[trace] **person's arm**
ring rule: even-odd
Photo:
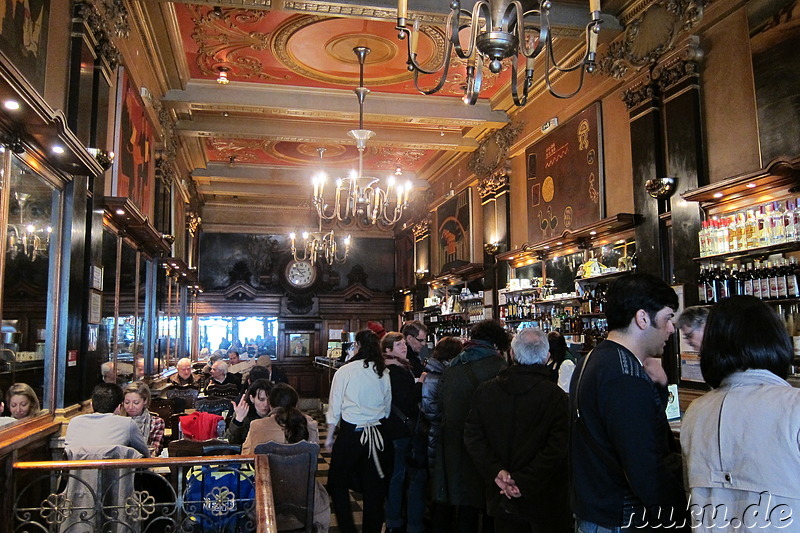
[[[152,455],[158,456],[162,448],[163,437],[165,430],[165,423],[162,418],[155,416],[152,418],[153,422],[149,438],[149,445]]]
[[[226,430],[224,437],[230,444],[243,444],[244,441],[249,431],[249,418],[245,418],[244,421],[240,422],[235,418],[231,420],[231,421]]]
[[[546,441],[529,462],[511,473],[516,484],[522,494],[528,498],[537,499],[541,496],[546,496],[552,489],[551,481],[556,476],[562,476],[566,471],[566,464],[569,446],[569,407],[568,397],[561,389],[554,391],[546,405],[538,405],[536,408],[544,411],[539,423],[543,426],[538,430],[547,435]]]
[[[137,450],[146,458],[150,457],[150,450],[144,437],[135,422],[131,418],[126,419],[129,423],[129,446]]]
[[[658,441],[657,418],[660,405],[654,399],[653,386],[642,378],[630,376],[623,376],[608,384],[613,389],[613,393],[601,395],[599,400],[601,415],[605,421],[609,439],[621,464],[631,489],[647,508],[661,503],[667,474],[663,469],[663,457],[664,443]]]

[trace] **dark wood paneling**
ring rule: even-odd
[[[661,277],[663,273],[659,214],[658,202],[647,194],[645,187],[647,180],[661,176],[663,167],[661,149],[662,143],[661,136],[660,113],[655,101],[650,101],[632,110],[630,127],[633,173],[633,191],[635,212],[644,216],[643,222],[636,227],[637,270]]]

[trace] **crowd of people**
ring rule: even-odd
[[[606,293],[607,338],[577,359],[560,334],[527,327],[512,337],[497,320],[485,320],[472,326],[468,339],[444,337],[428,352],[426,327],[418,321],[407,322],[399,331],[386,331],[376,322],[356,334],[345,364],[334,373],[326,410],[327,438],[323,444],[332,454],[326,489],[316,486],[318,531],[326,531],[332,509],[342,533],[356,532],[350,490],[363,494],[363,532],[368,533],[478,532],[605,533],[655,529],[748,531],[790,528],[800,507],[800,480],[789,473],[800,469],[800,391],[786,382],[793,354],[792,342],[780,317],[765,302],[750,296],[734,296],[709,307],[689,307],[677,318],[679,303],[675,291],[661,279],[645,274],[633,274],[617,279]],[[226,387],[236,390],[223,438],[249,455],[261,442],[319,442],[318,422],[298,409],[299,396],[268,356],[241,358],[233,348],[223,357],[214,353],[202,369],[181,358],[168,387],[201,389],[209,394]],[[92,413],[73,417],[66,430],[66,447],[127,446],[145,457],[158,455],[164,447],[165,421],[149,411],[152,391],[140,380],[121,387],[104,379],[92,392]],[[677,441],[666,417],[667,375],[660,361],[666,344],[677,329],[688,347],[699,352],[703,378],[714,390],[694,401],[685,414]],[[39,401],[30,386],[15,383],[6,393],[0,426],[39,413]]]
[[[328,489],[341,532],[355,532],[349,490],[363,493],[363,532],[407,532],[542,532],[615,533],[653,529],[745,531],[797,529],[793,512],[800,509],[800,481],[792,473],[800,466],[800,392],[786,381],[793,353],[791,340],[780,317],[763,300],[737,295],[708,308],[688,308],[677,318],[678,296],[668,284],[648,274],[632,274],[614,282],[606,295],[607,339],[576,360],[559,334],[528,327],[510,338],[499,322],[489,320],[473,325],[468,341],[445,336],[428,355],[424,351],[425,327],[419,323],[407,323],[401,332],[384,332],[381,339],[371,328],[358,332],[351,360],[334,374],[327,413],[328,437],[325,446],[331,449]],[[661,362],[665,345],[678,328],[688,348],[700,351],[702,375],[713,390],[690,404],[677,441],[666,418],[667,376]]]

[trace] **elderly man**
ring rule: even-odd
[[[228,363],[222,360],[217,360],[212,365],[210,371],[211,380],[210,379],[206,388],[207,391],[216,387],[231,384],[235,385],[238,388],[241,384],[241,380],[237,379],[237,375],[228,372]]]
[[[497,377],[479,385],[472,401],[472,407],[465,424],[464,437],[467,449],[485,482],[488,513],[494,517],[496,533],[534,532],[567,533],[572,531],[572,519],[569,504],[568,481],[568,445],[569,417],[568,396],[552,379],[552,373],[546,365],[549,353],[548,335],[537,328],[526,328],[517,333],[511,344],[511,355],[516,364],[501,371]]]
[[[197,386],[197,381],[192,373],[192,363],[190,359],[186,358],[182,358],[176,363],[177,373],[169,377],[170,384],[182,387]]]
[[[115,365],[113,361],[107,361],[102,364],[100,368],[101,374],[101,382],[106,383],[116,383],[117,379],[117,373]]]
[[[404,323],[401,331],[407,346],[407,358],[415,378],[419,378],[423,372],[428,353],[427,338],[427,328],[419,321],[415,320]]]

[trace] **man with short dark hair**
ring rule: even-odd
[[[414,320],[406,322],[403,326],[401,331],[407,346],[407,358],[415,378],[419,378],[424,370],[424,365],[428,350],[427,341],[427,329],[420,321]]]
[[[577,532],[618,532],[626,528],[650,528],[681,525],[686,507],[685,496],[676,457],[672,452],[672,434],[665,415],[667,377],[659,361],[666,342],[675,330],[672,320],[678,307],[678,296],[663,280],[647,274],[631,274],[613,282],[607,293],[606,315],[609,331],[607,339],[580,361],[573,375],[570,391],[571,431],[570,453],[572,465],[572,505],[577,521]]]
[[[149,457],[150,453],[145,438],[132,418],[114,414],[123,402],[123,391],[118,385],[109,383],[101,383],[94,388],[92,395],[92,406],[95,413],[80,415],[74,418],[68,424],[64,443],[67,447],[90,446],[110,446],[119,445],[131,447],[139,452],[145,457]]]
[[[571,533],[573,528],[568,489],[568,442],[569,418],[568,395],[552,380],[552,371],[545,365],[549,354],[548,335],[538,328],[526,328],[516,334],[511,345],[511,355],[516,364],[501,371],[497,377],[481,384],[474,395],[471,409],[465,424],[464,441],[476,467],[484,479],[488,512],[494,519],[495,531],[499,533],[538,532]]]

